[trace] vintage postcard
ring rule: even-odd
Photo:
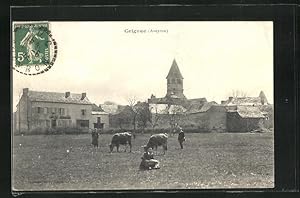
[[[13,21],[11,34],[12,38],[12,74],[13,78],[12,167],[12,191],[92,190],[179,189],[228,189],[251,188],[270,188],[274,187],[273,54],[273,21],[172,21],[101,22]]]

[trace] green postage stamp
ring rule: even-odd
[[[43,73],[49,70],[53,65],[57,56],[57,44],[55,40],[54,40],[50,31],[49,24],[48,22],[37,22],[23,23],[14,23],[13,26],[13,68],[17,71],[23,74],[28,75],[35,75]]]

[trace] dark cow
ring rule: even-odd
[[[124,153],[125,151],[126,153],[127,145],[128,143],[130,147],[130,153],[131,151],[132,146],[131,144],[131,140],[132,136],[131,133],[127,132],[123,132],[125,133],[117,133],[113,135],[111,142],[111,144],[109,144],[110,152],[112,152],[114,147],[116,146],[117,148],[117,152],[119,152],[119,145],[126,145]]]
[[[155,149],[157,153],[157,148],[158,146],[162,146],[163,147],[164,155],[167,148],[167,143],[168,135],[165,133],[161,133],[159,134],[155,134],[151,136],[146,146],[144,146],[144,150],[146,151],[151,147],[152,149],[156,148]]]

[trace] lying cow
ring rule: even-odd
[[[131,144],[131,140],[132,136],[131,133],[127,132],[122,132],[124,133],[117,133],[113,135],[111,142],[111,144],[109,144],[110,152],[112,152],[114,147],[116,146],[117,148],[117,152],[119,152],[119,145],[125,145],[126,147],[125,146],[125,151],[123,152],[126,152],[127,146],[128,143],[130,147],[130,153],[131,151],[132,146]]]
[[[161,133],[159,134],[155,134],[151,136],[147,144],[148,145],[143,146],[145,151],[145,152],[150,148],[154,149],[154,147],[157,153],[157,148],[158,146],[162,146],[163,148],[163,152],[164,150],[163,154],[165,154],[165,152],[167,149],[167,143],[168,135],[165,133]]]

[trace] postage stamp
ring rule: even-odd
[[[49,70],[53,65],[57,57],[57,43],[53,38],[50,30],[48,22],[31,22],[29,23],[14,23],[13,26],[13,69],[23,74],[28,75],[35,75],[43,73]]]

